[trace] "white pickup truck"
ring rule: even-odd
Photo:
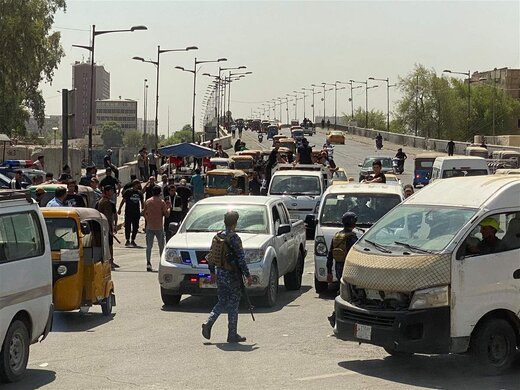
[[[182,294],[199,295],[216,295],[216,285],[209,283],[209,272],[206,256],[209,251],[213,236],[219,231],[224,229],[224,213],[232,209],[239,213],[237,232],[242,241],[246,261],[253,279],[253,284],[246,288],[249,296],[260,296],[262,305],[271,307],[275,305],[277,298],[279,277],[284,276],[285,287],[289,290],[300,290],[306,253],[305,244],[305,229],[303,221],[291,220],[286,207],[280,199],[258,196],[218,196],[204,199],[196,203],[184,219],[175,235],[168,242],[161,258],[159,269],[159,281],[163,303],[167,305],[175,305],[179,303]]]

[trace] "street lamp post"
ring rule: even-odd
[[[297,101],[298,95],[287,94],[288,97],[294,97],[295,104],[294,105],[295,109],[294,114],[295,120],[297,120]]]
[[[143,110],[143,137],[146,141],[147,129],[147,98],[148,88],[147,79],[144,79],[144,83]]]
[[[228,60],[225,58],[220,58],[216,60],[202,61],[197,61],[197,58],[194,59],[194,66],[193,70],[184,68],[177,65],[175,68],[183,71],[189,72],[193,74],[193,88],[192,111],[192,142],[195,143],[195,114],[196,94],[196,76],[198,71],[197,69],[197,65],[205,63],[212,63],[226,61]]]
[[[362,81],[348,80],[352,83],[366,84],[365,85],[365,108],[365,128],[369,127],[368,126],[368,81]]]
[[[389,125],[390,121],[389,116],[389,93],[390,87],[393,87],[397,84],[390,85],[388,76],[386,79],[385,79],[370,77],[369,76],[369,80],[382,81],[386,82],[387,86],[387,132],[389,132]]]
[[[457,72],[446,69],[442,71],[444,72],[442,73],[446,73],[464,75],[468,77],[468,97],[467,118],[467,122],[468,132],[471,136],[471,124],[470,120],[471,108],[471,73],[469,69],[468,72]]]
[[[248,67],[244,66],[239,66],[237,67],[231,67],[225,68],[219,67],[218,74],[217,95],[218,97],[216,105],[217,107],[217,129],[219,128],[220,122],[221,103],[220,101],[221,95],[220,91],[221,87],[221,73],[222,71],[233,70],[245,69]]]
[[[90,90],[89,103],[90,107],[89,114],[88,146],[88,156],[89,162],[92,162],[92,147],[93,125],[93,114],[95,102],[94,87],[94,66],[95,62],[94,58],[95,48],[95,36],[111,33],[124,32],[132,32],[142,30],[147,30],[147,26],[134,26],[129,29],[107,30],[96,31],[95,26],[96,25],[92,25],[92,31],[91,44],[90,46],[84,45],[71,45],[74,47],[82,48],[91,51],[90,78]]]
[[[131,59],[139,61],[153,64],[156,68],[156,91],[155,112],[154,135],[154,145],[157,150],[158,136],[158,119],[159,97],[159,85],[160,63],[160,55],[167,52],[175,52],[195,50],[199,49],[195,46],[190,46],[185,48],[179,49],[161,49],[159,44],[157,47],[157,61],[149,60],[145,60],[143,57],[135,56]]]
[[[286,103],[286,111],[287,125],[291,124],[290,123],[289,118],[289,101],[288,97],[285,97]]]
[[[294,93],[298,94],[302,94],[303,96],[303,112],[304,120],[306,117],[306,93],[303,91],[296,91],[295,89]]]
[[[307,91],[313,92],[312,93],[312,98],[313,96],[312,103],[312,112],[313,118],[312,122],[313,124],[315,120],[314,113],[314,96],[315,92],[314,91],[314,87],[312,88],[302,88],[302,90]]]
[[[366,127],[367,129],[369,125],[368,120],[368,90],[371,89],[376,88],[380,85],[375,85],[373,86],[367,86],[366,89],[366,121],[367,121]]]

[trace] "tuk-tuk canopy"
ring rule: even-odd
[[[213,149],[192,143],[186,143],[188,142],[163,147],[158,150],[160,154],[166,156],[189,157],[201,158],[206,157],[212,157],[215,155],[215,151]]]

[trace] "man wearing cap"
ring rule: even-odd
[[[497,232],[501,232],[498,221],[493,218],[489,217],[482,220],[480,224],[480,230],[482,237],[482,239],[477,246],[478,250],[478,254],[484,255],[498,252],[501,240],[495,236]]]
[[[144,203],[143,196],[141,192],[141,182],[136,179],[132,183],[132,187],[126,190],[123,194],[123,199],[119,207],[118,213],[120,216],[123,205],[126,205],[125,210],[125,218],[124,222],[125,230],[125,236],[126,240],[125,245],[127,247],[132,246],[137,247],[135,240],[138,231],[141,209],[144,208]]]
[[[224,217],[225,231],[218,233],[229,241],[229,251],[226,261],[229,267],[220,267],[216,270],[217,274],[215,274],[215,266],[210,264],[209,266],[211,281],[217,283],[217,288],[218,302],[212,310],[207,321],[202,324],[202,334],[204,338],[211,339],[211,328],[222,312],[228,311],[228,333],[227,342],[232,343],[243,342],[247,339],[241,336],[237,333],[238,311],[241,295],[241,283],[240,278],[245,276],[247,280],[247,285],[250,286],[253,281],[246,263],[244,259],[244,252],[240,238],[235,232],[239,216],[236,211],[228,211]]]

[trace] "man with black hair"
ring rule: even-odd
[[[67,184],[67,195],[65,199],[65,205],[69,207],[86,207],[85,201],[84,200],[77,192],[77,185],[75,180],[70,180]]]
[[[380,160],[375,160],[372,165],[372,168],[374,172],[374,173],[371,180],[365,180],[364,183],[386,183],[386,177],[384,173],[382,171],[382,164]]]
[[[15,175],[13,179],[11,181],[11,189],[15,189],[20,190],[22,189],[22,183],[21,181],[23,173],[21,170],[17,170],[16,172],[15,170]]]
[[[225,260],[225,264],[215,270],[215,266],[211,264],[209,266],[211,282],[217,284],[218,303],[214,306],[207,321],[202,324],[202,334],[204,338],[210,339],[212,326],[223,311],[228,311],[228,333],[227,342],[232,343],[245,342],[246,338],[241,336],[237,333],[238,311],[241,295],[241,278],[245,275],[249,287],[253,281],[244,258],[244,252],[240,238],[235,232],[239,216],[236,211],[228,211],[224,217],[225,231],[218,233],[226,239],[229,247],[228,253]]]
[[[115,229],[117,225],[117,214],[115,205],[112,200],[114,193],[114,188],[110,185],[105,185],[103,188],[103,194],[102,198],[98,201],[95,208],[107,218],[109,227],[108,238],[110,253],[111,257],[110,261],[112,270],[120,267],[114,262],[113,255],[113,245]]]
[[[303,137],[302,141],[302,145],[297,148],[296,160],[295,160],[294,164],[313,164],[312,157],[312,147],[310,147],[307,139]]]
[[[139,224],[141,210],[144,206],[143,196],[141,192],[141,184],[139,180],[135,179],[132,183],[132,187],[123,192],[123,199],[119,206],[118,213],[120,216],[123,205],[126,205],[125,210],[125,219],[124,223],[125,229],[125,240],[126,238],[125,246],[127,247],[131,246],[136,247],[135,239],[137,235]]]
[[[144,214],[146,225],[146,251],[147,271],[152,272],[153,270],[151,262],[151,254],[154,238],[156,238],[158,243],[160,256],[162,253],[165,245],[164,226],[164,217],[169,217],[171,209],[171,202],[166,202],[160,197],[161,193],[161,188],[155,185],[152,189],[152,197],[146,200],[144,207]]]
[[[55,190],[55,194],[54,198],[49,201],[46,206],[47,207],[65,207],[65,199],[67,195],[67,189],[64,187],[59,186]]]

